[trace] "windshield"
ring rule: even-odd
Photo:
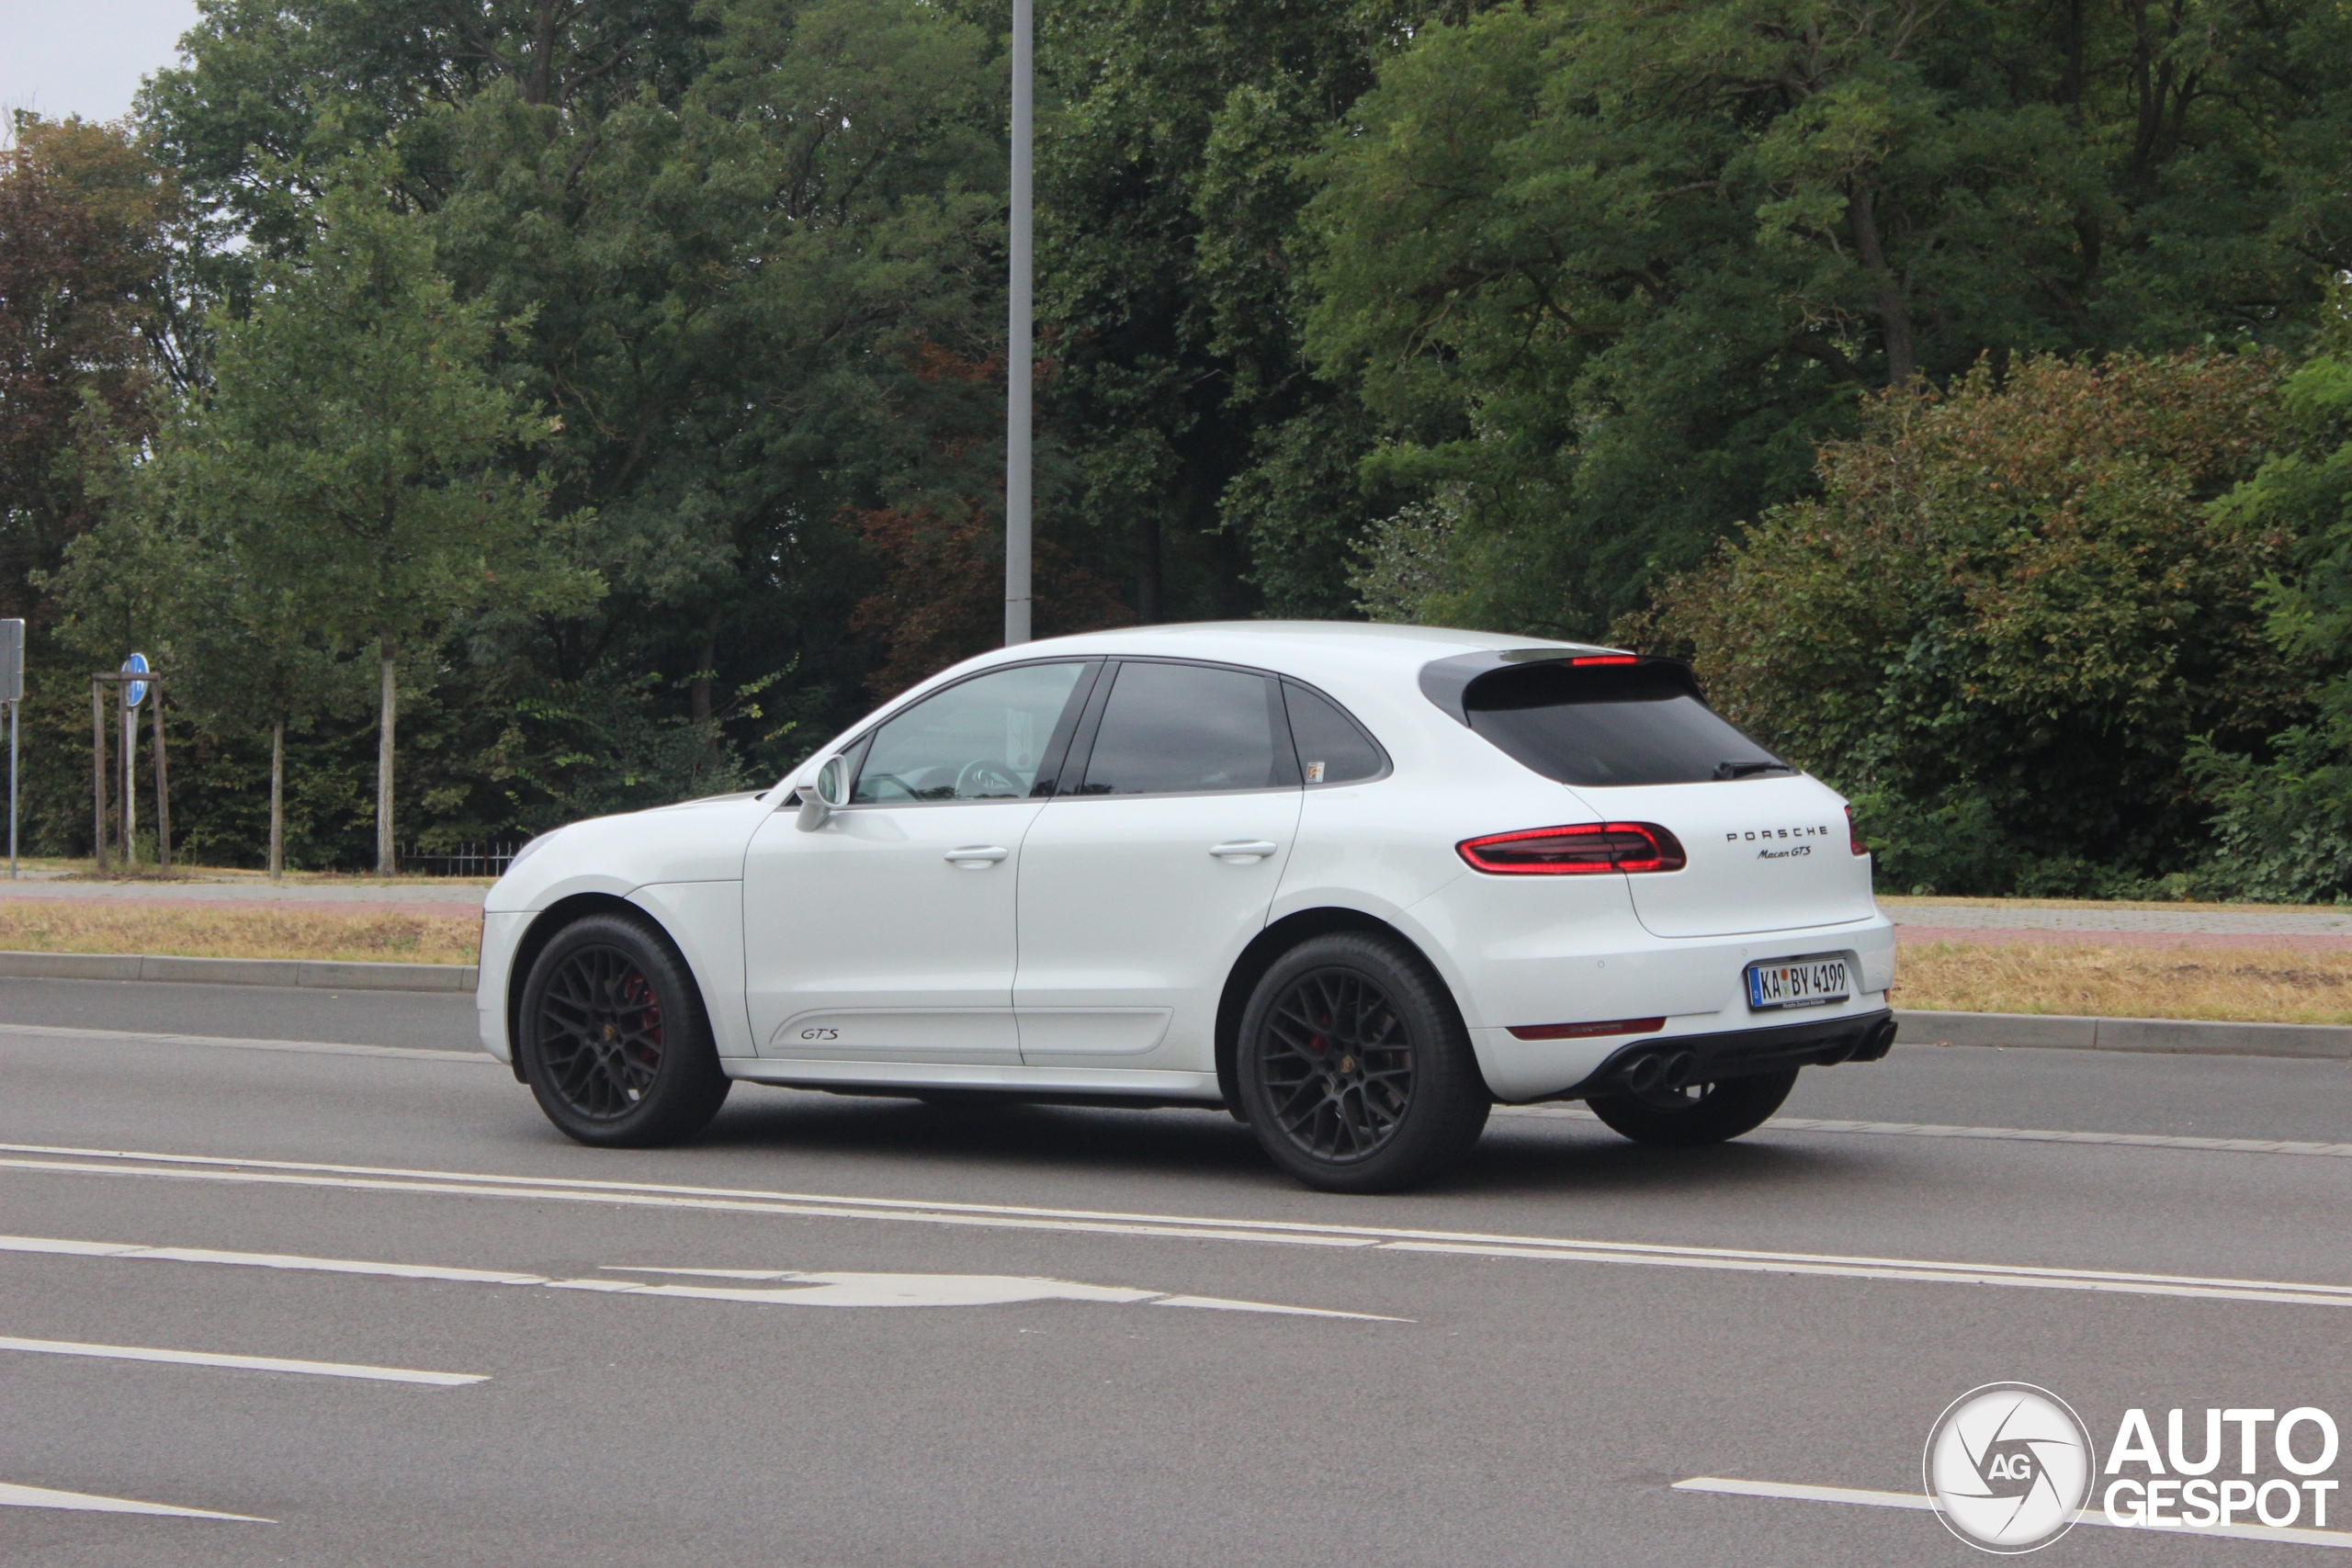
[[[1478,677],[1463,694],[1463,708],[1471,728],[1526,767],[1571,786],[1618,786],[1679,784],[1776,776],[1795,772],[1706,706],[1688,671],[1672,663],[1577,668],[1558,661],[1507,667]]]

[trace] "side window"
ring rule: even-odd
[[[1261,789],[1296,782],[1285,759],[1278,759],[1272,682],[1263,676],[1233,670],[1132,661],[1119,666],[1088,761],[1080,794],[1119,795]]]
[[[852,791],[853,804],[874,804],[1022,798],[1030,795],[1060,718],[1085,664],[1071,662],[1019,667],[973,678],[942,691],[888,721],[875,733]]]
[[[1285,680],[1282,686],[1292,735],[1306,785],[1355,782],[1375,777],[1386,771],[1386,759],[1376,743],[1347,715],[1320,694]]]

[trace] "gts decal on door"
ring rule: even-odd
[[[798,1039],[805,1041],[834,1041],[839,1039],[839,1032],[837,1028],[828,1027],[808,1027],[798,1032]]]

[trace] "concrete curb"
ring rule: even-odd
[[[476,988],[478,966],[415,964],[206,958],[152,955],[123,955],[0,952],[0,977],[63,978],[243,985],[344,990],[387,990],[469,993]]]
[[[2047,1015],[1973,1013],[1896,1010],[1897,1043],[2175,1054],[2191,1054],[2352,1060],[2352,1027]]]

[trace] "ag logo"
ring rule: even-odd
[[[2034,1385],[2004,1382],[1973,1389],[1947,1408],[1930,1431],[1923,1461],[1925,1485],[1944,1524],[1964,1542],[2002,1555],[2030,1552],[2058,1540],[2075,1521],[2092,1485],[2095,1461],[2088,1432],[2074,1411],[2055,1395]]]

